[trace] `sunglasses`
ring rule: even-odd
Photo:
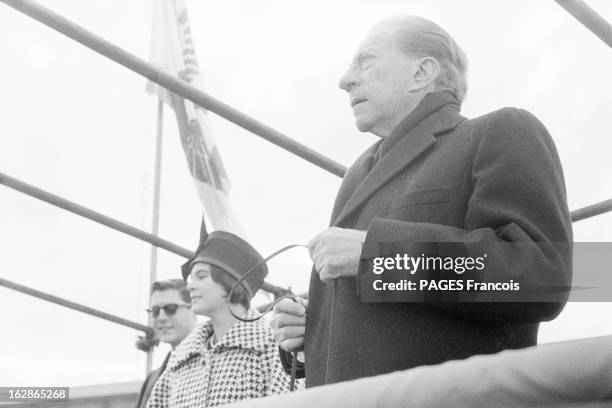
[[[154,306],[145,310],[154,318],[158,318],[162,309],[167,316],[173,316],[177,312],[178,308],[183,307],[190,308],[190,305],[186,304],[178,304],[170,303],[163,306]]]

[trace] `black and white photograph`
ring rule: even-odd
[[[612,3],[608,0],[361,0],[357,1],[199,0],[0,0],[0,112],[0,307],[4,312],[0,343],[0,406],[116,408],[293,407],[409,408],[612,407],[612,102]]]

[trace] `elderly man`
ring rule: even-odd
[[[571,250],[558,248],[555,244],[572,242],[572,232],[561,165],[553,142],[543,125],[527,111],[506,108],[469,121],[458,113],[466,90],[466,57],[452,38],[439,26],[421,17],[391,17],[375,25],[360,45],[347,72],[341,77],[339,86],[348,93],[358,129],[382,138],[359,157],[346,173],[334,205],[330,227],[313,238],[309,244],[314,267],[311,278],[308,303],[284,301],[277,304],[272,322],[280,347],[287,351],[305,351],[305,372],[308,387],[337,382],[508,349],[522,348],[536,344],[539,322],[556,317],[565,301],[533,303],[398,302],[362,302],[358,292],[360,275],[367,263],[361,249],[375,244],[398,242],[520,243],[521,248],[500,245],[494,257],[494,275],[528,282],[535,287],[549,284],[568,285],[571,281]],[[392,256],[400,252],[392,245],[379,247],[381,256]],[[291,361],[291,354],[280,352],[286,364]]]
[[[196,326],[197,322],[196,316],[191,310],[191,300],[189,290],[185,281],[181,279],[173,279],[153,282],[151,288],[150,306],[147,310],[151,315],[156,336],[163,342],[170,344],[173,350],[179,345]],[[154,385],[164,371],[166,367],[170,353],[160,367],[149,374],[142,385],[136,408],[145,408]]]

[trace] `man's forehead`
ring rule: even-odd
[[[374,26],[366,35],[359,45],[355,53],[356,56],[369,50],[384,50],[398,46],[397,37],[397,28],[396,24],[388,23],[381,23]]]

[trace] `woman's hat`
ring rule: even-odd
[[[237,280],[242,278],[249,270],[259,262],[263,260],[262,256],[247,242],[233,233],[222,231],[214,231],[208,234],[204,241],[201,241],[196,255],[184,264],[181,269],[183,277],[186,281],[194,264],[199,262],[207,263],[218,267],[229,274]],[[242,282],[251,297],[253,297],[262,284],[268,271],[265,263],[261,263],[255,270],[251,271],[248,275]]]

